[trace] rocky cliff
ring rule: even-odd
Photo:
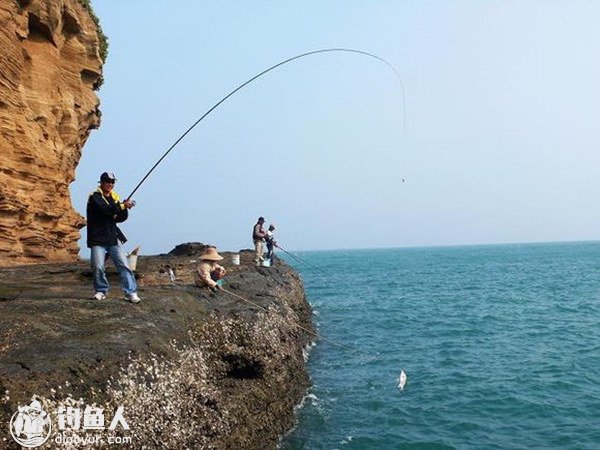
[[[91,287],[90,270],[84,263],[39,265],[0,269],[0,449],[19,449],[8,431],[8,423],[20,406],[28,405],[34,396],[48,414],[53,428],[48,441],[40,448],[253,449],[274,449],[280,437],[294,424],[294,407],[301,399],[309,383],[302,350],[314,339],[310,308],[306,301],[300,277],[281,260],[269,268],[257,268],[252,264],[253,252],[241,252],[241,266],[232,266],[226,257],[224,265],[228,271],[224,287],[228,290],[215,293],[193,287],[192,279],[195,255],[183,254],[141,258],[138,264],[141,303],[134,305],[123,301],[114,270],[108,275],[113,287],[105,301],[90,301]],[[85,407],[94,405],[105,412],[105,429],[83,431]],[[119,407],[123,405],[123,416],[130,429],[107,430]],[[74,414],[69,415],[62,407],[80,410],[79,423]],[[128,445],[110,445],[109,438]],[[168,268],[174,271],[176,279],[171,281]]]
[[[0,169],[0,265],[6,266],[21,263],[73,260],[77,258],[79,230],[86,222],[72,207],[69,190],[85,142],[91,130],[98,127],[100,121],[99,102],[94,90],[101,81],[102,68],[101,45],[98,28],[88,8],[79,0],[0,0],[0,151],[2,158]]]

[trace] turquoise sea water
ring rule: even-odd
[[[567,243],[317,252],[297,253],[320,270],[293,263],[302,274],[319,333],[325,337],[310,353],[309,370],[314,384],[298,413],[299,422],[294,431],[281,442],[284,449],[600,449],[600,243]],[[397,387],[397,379],[402,368],[409,378],[403,393]],[[351,349],[337,345],[330,341],[343,343]]]

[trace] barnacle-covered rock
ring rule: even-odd
[[[131,448],[167,449],[200,448],[276,448],[279,439],[294,423],[294,407],[302,398],[309,384],[302,350],[314,340],[311,313],[299,276],[281,260],[276,259],[273,268],[258,268],[253,265],[253,252],[243,251],[240,266],[230,265],[230,253],[221,252],[228,273],[225,279],[225,291],[214,293],[193,287],[193,264],[188,256],[139,257],[137,272],[142,302],[136,306],[121,300],[116,273],[110,269],[109,278],[113,288],[105,301],[92,301],[90,270],[84,263],[39,265],[0,269],[0,421],[7,423],[19,405],[28,404],[34,396],[53,415],[61,405],[83,408],[93,404],[112,414],[122,405],[130,430],[120,433],[131,438]],[[97,442],[62,444],[60,448],[116,448],[104,439]],[[64,432],[64,438],[108,436],[108,431]],[[6,426],[0,428],[0,448],[15,448]],[[173,282],[163,270],[167,265],[174,270],[177,279]],[[50,439],[57,439],[56,428]]]

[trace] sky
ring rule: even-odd
[[[112,171],[118,179],[115,190],[125,198],[153,164],[193,122],[235,87],[270,66],[295,55],[322,48],[345,47],[373,53],[391,62],[402,78],[406,98],[392,71],[383,63],[361,55],[334,53],[309,56],[275,70],[238,92],[206,118],[167,157],[134,195],[137,205],[121,228],[129,238],[128,248],[141,244],[143,254],[166,253],[179,243],[197,241],[215,245],[221,250],[252,248],[251,229],[259,215],[277,226],[277,237],[284,248],[298,250],[589,240],[600,239],[600,213],[595,196],[600,192],[600,125],[600,28],[600,1],[458,1],[228,1],[94,0],[93,5],[110,43],[101,91],[102,124],[87,141],[70,191],[75,208],[84,216],[87,195],[96,188],[101,171]],[[86,256],[84,228],[80,244]]]

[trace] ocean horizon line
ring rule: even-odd
[[[495,247],[521,245],[550,245],[573,244],[596,243],[600,243],[600,239],[585,239],[581,240],[533,241],[498,242],[499,243],[472,243],[450,244],[413,245],[382,247],[359,247],[337,248],[303,249],[291,249],[290,252],[314,253],[325,252],[367,251],[382,250],[399,250],[420,249],[453,248],[480,247]]]

